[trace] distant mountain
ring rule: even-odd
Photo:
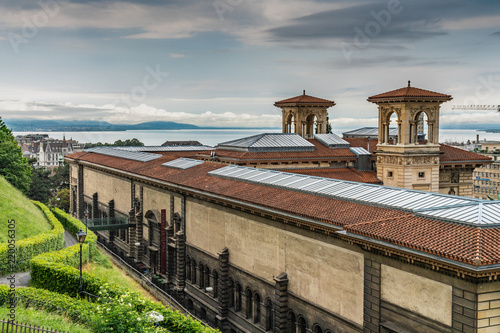
[[[165,130],[188,129],[199,129],[199,127],[194,125],[172,122],[159,121],[142,123],[133,125],[121,124],[113,124],[102,121],[86,121],[76,120],[72,121],[58,120],[17,119],[4,119],[6,126],[13,131],[38,131],[42,132],[53,131],[63,131],[67,132],[86,131],[114,131],[137,130]]]

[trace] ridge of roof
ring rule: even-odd
[[[368,97],[367,101],[372,102],[383,101],[389,99],[403,99],[424,98],[434,100],[448,101],[452,99],[451,95],[444,94],[424,89],[413,87],[410,86],[410,81],[408,81],[408,86],[387,92]]]
[[[333,106],[336,104],[334,101],[320,98],[308,95],[305,94],[305,90],[304,90],[302,95],[300,95],[290,98],[278,101],[273,104],[276,106],[289,104],[302,105],[314,104],[323,105]]]

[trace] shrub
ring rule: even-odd
[[[84,223],[58,208],[53,208],[52,212],[57,218],[67,231],[74,235],[81,229],[86,231],[86,227]],[[96,252],[96,245],[97,237],[93,231],[87,229],[87,234],[86,238],[85,243],[89,244],[90,248],[90,255],[93,256]]]
[[[64,246],[64,229],[57,219],[44,204],[34,201],[33,202],[44,214],[48,221],[52,225],[52,230],[16,242],[15,245],[4,243],[0,244],[0,275],[3,275],[7,273],[27,270],[30,266],[30,259],[42,253],[62,249]],[[12,257],[15,257],[15,265],[13,265]]]

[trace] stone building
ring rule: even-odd
[[[342,139],[334,135],[310,131],[306,122],[303,133],[264,134],[219,144],[217,148],[197,145],[178,145],[155,147],[100,147],[65,156],[70,165],[71,213],[82,220],[87,211],[89,219],[115,228],[98,231],[98,239],[130,263],[162,277],[166,282],[165,290],[198,317],[225,333],[258,332],[292,333],[389,332],[500,332],[500,250],[500,203],[412,189],[381,186],[373,169],[379,150],[378,141],[365,138]],[[429,154],[437,164],[440,186],[468,186],[465,174],[451,175],[462,168],[472,175],[472,166],[488,164],[479,155],[432,142],[420,154]],[[407,141],[411,136],[401,129],[404,154],[409,154]],[[302,105],[284,106],[293,110],[306,112]],[[394,147],[383,147],[382,152],[395,155]],[[287,121],[283,128],[291,129]]]
[[[110,220],[127,218],[127,229],[98,232],[99,239],[132,264],[144,266],[167,281],[166,290],[200,318],[226,332],[491,332],[500,330],[500,285],[499,218],[500,204],[468,198],[288,173],[280,171],[224,164],[196,159],[197,151],[185,151],[178,147],[167,151],[143,152],[104,148],[67,156],[70,167],[72,213],[82,219],[87,208],[91,219]]]

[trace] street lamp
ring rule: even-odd
[[[86,233],[81,229],[80,230],[76,235],[77,239],[80,244],[80,280],[79,293],[80,297],[81,297],[83,290],[82,271],[82,246],[84,242],[86,237]]]

